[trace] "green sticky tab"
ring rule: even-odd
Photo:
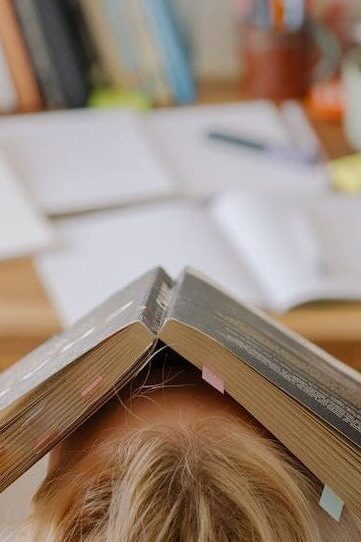
[[[147,110],[152,106],[149,98],[145,93],[134,91],[134,92],[122,90],[114,87],[102,87],[93,90],[88,101],[88,107],[100,108],[129,107],[141,110]]]
[[[330,516],[338,522],[340,520],[344,504],[344,502],[334,493],[332,489],[325,485],[320,499],[319,504]]]
[[[350,193],[357,193],[361,192],[361,153],[359,153],[334,160],[329,163],[329,167],[331,182],[336,189]]]

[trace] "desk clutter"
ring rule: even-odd
[[[292,101],[279,108],[264,100],[213,106],[192,106],[141,113],[125,109],[52,112],[0,119],[1,179],[1,204],[6,201],[0,217],[2,233],[0,248],[2,258],[34,253],[36,268],[62,323],[68,326],[134,277],[152,266],[162,265],[174,276],[186,265],[192,265],[211,276],[241,300],[281,313],[296,305],[318,299],[361,299],[361,242],[357,233],[361,226],[360,200],[331,189],[330,169],[324,159],[319,144],[299,106]],[[211,137],[215,132],[234,136],[237,142]],[[10,185],[12,189],[12,201],[8,195]]]

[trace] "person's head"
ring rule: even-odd
[[[347,542],[360,539],[360,524],[346,512],[338,525],[317,504],[320,494],[320,484],[236,403],[201,381],[199,372],[180,362],[170,375],[156,370],[134,391],[133,385],[111,402],[86,424],[52,453],[48,476],[34,499],[33,538],[37,542],[319,542]]]

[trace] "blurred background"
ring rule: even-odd
[[[193,265],[224,286],[236,297],[269,311],[282,322],[356,368],[361,368],[361,0],[64,0],[0,0],[0,371],[5,370],[43,341],[65,327],[152,266],[163,265],[175,278],[184,265]],[[0,527],[23,518],[30,495],[44,471],[44,462],[15,483],[0,499]]]

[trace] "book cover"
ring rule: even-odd
[[[361,448],[361,375],[336,360],[317,347],[280,326],[259,311],[238,302],[218,288],[205,281],[202,275],[186,271],[177,283],[177,291],[173,296],[173,302],[168,311],[168,317],[195,328],[221,344],[278,388],[307,408],[357,446]]]

